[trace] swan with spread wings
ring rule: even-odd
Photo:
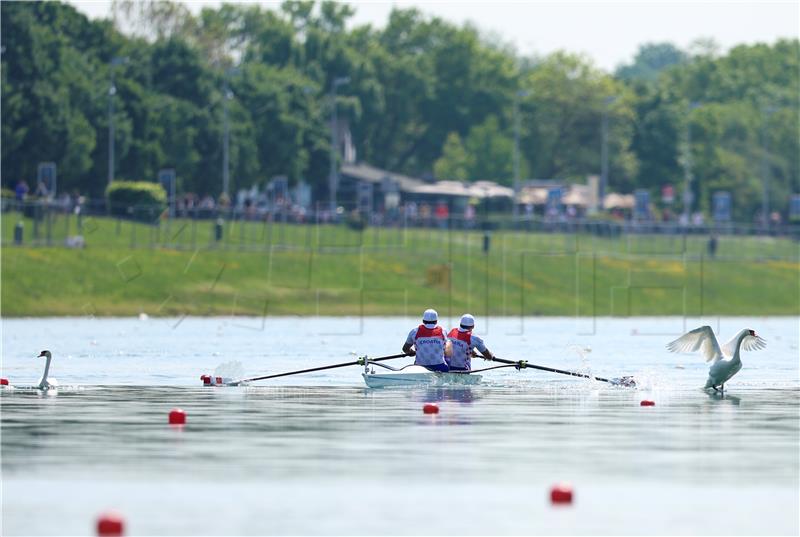
[[[766,341],[755,333],[753,329],[743,329],[721,347],[720,346],[714,333],[710,326],[702,326],[687,333],[666,345],[671,352],[694,352],[699,351],[710,365],[709,375],[705,385],[705,389],[712,388],[716,391],[724,391],[724,383],[734,376],[741,368],[740,350],[759,350],[766,347]]]

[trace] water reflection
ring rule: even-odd
[[[425,390],[422,400],[425,402],[455,402],[467,404],[471,404],[479,399],[479,398],[469,386],[454,386],[452,387],[430,387]]]
[[[733,405],[738,406],[740,405],[741,399],[739,396],[734,395],[724,392],[710,391],[712,392],[708,392],[709,399],[713,401],[726,401]]]

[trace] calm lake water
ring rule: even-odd
[[[246,387],[204,388],[198,378],[205,373],[259,375],[397,353],[415,320],[399,318],[285,318],[81,319],[2,320],[2,375],[21,389],[1,389],[2,535],[92,535],[97,514],[115,508],[125,516],[128,535],[375,534],[715,534],[800,534],[800,326],[797,318],[490,319],[478,319],[478,332],[497,356],[610,377],[634,375],[641,385],[637,390],[532,370],[501,369],[484,373],[484,383],[469,388],[365,389],[358,366],[265,381]],[[743,353],[743,370],[727,384],[724,397],[703,392],[707,366],[698,355],[671,355],[663,346],[685,331],[709,323],[725,341],[742,328],[753,328],[769,342],[765,351]],[[38,382],[45,360],[36,357],[45,347],[54,353],[51,373],[62,387],[46,394],[23,388]],[[554,507],[549,503],[549,488],[560,480],[573,483],[576,498],[572,506]],[[182,428],[169,427],[166,414],[176,406],[188,411],[188,424]],[[423,415],[421,406],[430,400],[440,403],[439,415]],[[654,399],[655,407],[640,407],[641,399]]]

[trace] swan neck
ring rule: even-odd
[[[51,355],[47,355],[46,359],[46,363],[44,371],[42,378],[42,382],[44,382],[47,380],[51,363],[52,357]]]
[[[744,339],[748,334],[747,330],[741,332],[737,340],[733,357],[733,360],[740,360],[740,349]]]

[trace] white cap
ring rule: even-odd
[[[437,323],[438,319],[438,313],[433,309],[426,309],[423,315],[423,324],[433,324]]]
[[[474,317],[470,314],[465,314],[461,317],[460,322],[460,326],[464,328],[472,328],[475,326],[475,322]]]

